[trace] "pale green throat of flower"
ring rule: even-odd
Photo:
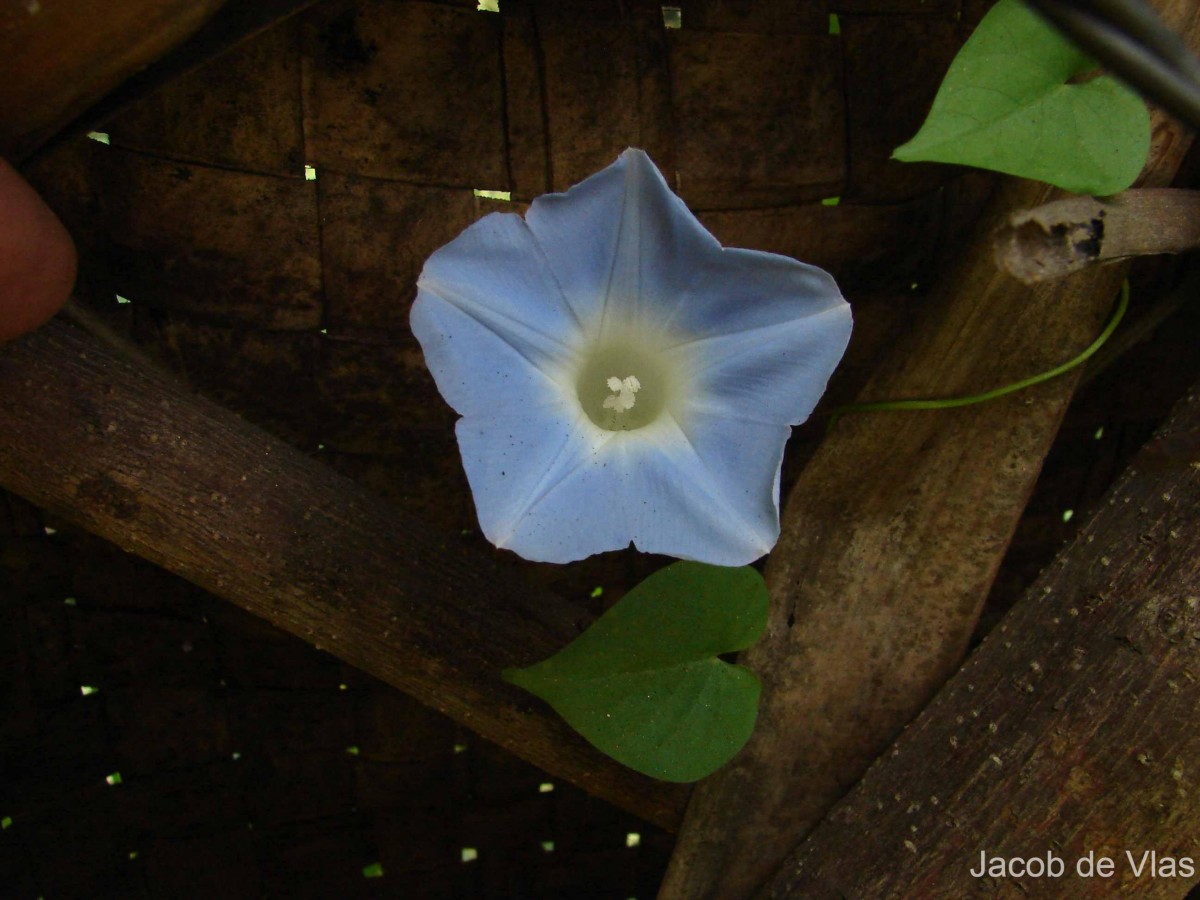
[[[671,380],[661,360],[640,347],[632,346],[627,342],[603,344],[589,352],[577,375],[575,387],[582,409],[594,424],[607,431],[630,431],[642,428],[658,420],[666,407],[671,385]]]

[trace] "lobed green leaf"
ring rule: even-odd
[[[1019,0],[1000,0],[983,20],[952,63],[923,126],[914,138],[894,151],[894,157],[904,161],[932,161],[968,165],[1044,181],[1073,192],[1106,196],[1128,188],[1143,168],[1150,146],[1149,113],[1138,95],[1111,77],[1080,78],[1094,72],[1097,64]]]

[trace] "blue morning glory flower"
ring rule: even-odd
[[[670,189],[645,152],[630,149],[611,165],[565,192],[536,199],[525,216],[494,213],[478,221],[426,260],[410,321],[441,394],[458,413],[457,438],[484,535],[493,543],[533,560],[563,563],[634,544],[643,551],[727,566],[743,565],[769,552],[779,536],[779,471],[790,428],[810,416],[848,342],[852,324],[849,306],[827,272],[783,256],[721,246]]]

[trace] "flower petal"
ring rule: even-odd
[[[427,365],[444,399],[461,415],[491,419],[499,415],[511,415],[513,411],[559,403],[564,395],[554,362],[538,353],[537,347],[513,334],[500,334],[462,308],[422,289],[412,310],[410,324],[421,345]]]
[[[459,443],[484,534],[493,542],[530,560],[563,563],[635,543],[639,550],[730,566],[743,565],[767,553],[778,536],[778,471],[789,427],[697,417],[686,434],[671,420],[638,432],[606,433],[572,423],[570,410],[545,408],[487,422],[463,420],[458,425]]]
[[[598,429],[583,427],[574,409],[564,403],[512,410],[511,415],[463,417],[455,430],[483,533],[494,545],[510,549],[534,561],[567,562],[604,550],[628,546],[629,536],[602,534],[591,526],[589,519],[597,502],[604,502],[604,496],[575,498],[576,506],[563,509],[543,505],[544,500],[583,469],[592,466],[605,443],[612,440],[614,432],[601,436]]]
[[[563,353],[571,347],[579,322],[565,303],[542,259],[533,235],[524,220],[519,215],[494,213],[474,223],[448,244],[439,249],[426,261],[418,282],[419,288],[463,309],[501,335],[512,334],[547,354]]]
[[[580,327],[542,263],[531,233],[519,215],[493,213],[477,222],[428,259],[418,283],[418,295],[409,317],[412,329],[423,349],[427,364],[446,400],[461,414],[492,411],[518,404],[544,402],[560,373],[574,359]]]
[[[525,217],[567,302],[586,326],[610,314],[626,321],[647,321],[668,327],[685,340],[777,324],[837,307],[848,309],[832,277],[820,269],[777,254],[722,246],[670,188],[649,157],[642,150],[628,149],[613,164],[565,192],[536,199]]]
[[[820,311],[772,322],[768,320],[787,310],[770,300],[761,304],[767,323],[696,339],[674,347],[667,355],[671,365],[689,365],[692,370],[693,385],[683,417],[688,420],[696,411],[739,421],[794,425],[806,420],[818,402],[849,341],[852,325],[851,307],[839,298]],[[816,305],[793,297],[793,306]]]
[[[680,521],[663,528],[663,517],[639,527],[638,547],[648,552],[662,553],[719,565],[735,566],[747,564],[771,551],[779,535],[779,480],[784,447],[791,432],[790,426],[759,422],[745,422],[693,413],[686,425],[669,418],[659,447],[676,480],[676,489],[687,493],[683,503],[667,511],[667,515],[689,516],[699,527],[690,534]]]
[[[566,299],[583,323],[616,311],[634,320],[651,309],[660,312],[695,257],[720,253],[720,245],[671,190],[649,157],[642,150],[628,149],[615,162],[564,193],[539,196],[525,216]]]
[[[685,341],[754,331],[835,310],[844,317],[844,328],[849,329],[850,310],[832,277],[821,269],[778,254],[735,248],[723,248],[717,253],[694,258],[679,277],[670,325]],[[839,358],[845,344],[837,348]]]

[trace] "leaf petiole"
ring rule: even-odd
[[[856,412],[906,410],[935,410],[968,406],[993,400],[1044,382],[1066,373],[1087,361],[1106,343],[1123,318],[1128,308],[1130,289],[1128,279],[1123,284],[1116,308],[1109,322],[1094,342],[1074,358],[1054,368],[1027,378],[983,393],[953,398],[900,400],[857,403],[840,406],[833,410],[827,427],[831,428],[844,414]]]

